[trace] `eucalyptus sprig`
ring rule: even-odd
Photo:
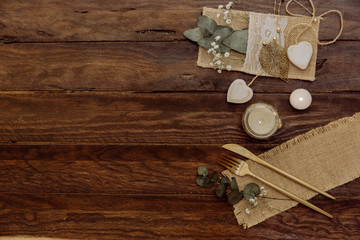
[[[213,172],[210,177],[209,175],[208,177],[208,171],[207,167],[203,166],[199,166],[197,170],[198,171],[198,175],[196,179],[197,186],[198,185],[202,187],[205,187],[209,188],[213,186],[213,184],[217,181],[218,177],[218,176],[217,172]]]
[[[227,200],[229,204],[234,205],[240,201],[243,197],[243,191],[240,191],[237,184],[235,177],[233,177],[231,181],[230,181],[228,177],[223,177],[220,182],[216,190],[216,194],[219,198],[223,198],[227,192]]]
[[[214,20],[206,16],[199,16],[197,24],[198,26],[197,28],[191,29],[184,31],[184,36],[190,40],[198,43],[203,48],[210,49],[214,47],[210,44],[216,41],[214,39],[219,36],[220,41],[215,42],[218,46],[217,51],[223,53],[233,50],[246,54],[248,38],[248,32],[247,28],[241,29],[243,30],[234,31],[231,27],[227,26],[218,25]]]

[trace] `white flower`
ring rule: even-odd
[[[230,55],[230,53],[229,52],[225,52],[224,56],[227,57],[231,56]]]
[[[219,5],[218,8],[221,9],[225,6],[222,5]]]
[[[226,69],[229,71],[232,69],[231,65],[227,65]]]
[[[216,43],[217,42],[212,42],[211,45],[213,47],[215,47]]]
[[[218,49],[219,47],[219,45],[215,45],[214,48],[214,49]]]
[[[214,63],[212,62],[210,62],[210,66],[214,66]]]
[[[215,16],[218,18],[220,18],[221,14],[219,13]]]
[[[223,13],[226,15],[230,12],[227,10]]]
[[[265,196],[267,193],[267,191],[265,190],[263,190],[262,194]]]
[[[250,198],[249,201],[250,203],[254,203],[256,201],[252,198]]]
[[[228,18],[226,21],[227,24],[230,24],[231,22],[230,18],[229,20]]]
[[[219,73],[222,73],[222,70],[220,69],[216,71]]]
[[[215,56],[215,58],[221,58],[223,56],[219,53],[218,52]]]
[[[214,64],[221,65],[222,62],[219,60]]]
[[[251,212],[247,207],[245,210],[246,214],[250,214]]]
[[[262,185],[260,188],[260,190],[264,190],[265,189]]]
[[[213,49],[211,48],[209,49],[208,49],[207,53],[211,54],[209,53],[211,53]]]
[[[230,5],[226,5],[226,9],[228,10],[232,7]]]
[[[258,204],[258,202],[255,202],[254,205],[255,208]]]
[[[265,213],[263,210],[262,212],[263,216]]]
[[[216,41],[220,40],[221,36],[216,36],[215,39]]]

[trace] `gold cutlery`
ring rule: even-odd
[[[307,201],[281,188],[256,175],[249,170],[249,167],[247,163],[237,158],[223,154],[221,157],[221,160],[219,160],[219,164],[220,164],[229,170],[233,173],[239,176],[243,176],[248,175],[253,177],[257,179],[267,185],[273,188],[279,192],[292,199],[295,200],[300,203],[330,218],[333,218],[333,216],[321,209]]]
[[[222,146],[224,148],[256,162],[275,171],[284,176],[306,187],[323,195],[329,198],[334,199],[336,199],[334,197],[324,191],[321,190],[314,186],[313,186],[306,182],[294,176],[293,176],[286,172],[282,170],[277,168],[261,159],[251,152],[245,148],[237,144],[227,144]]]

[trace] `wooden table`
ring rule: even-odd
[[[319,195],[310,201],[334,215],[334,219],[330,220],[303,206],[293,208],[247,230],[238,225],[231,206],[214,196],[215,189],[200,188],[195,183],[197,165],[202,165],[219,172],[224,169],[216,163],[223,143],[239,143],[259,154],[311,129],[360,111],[360,26],[359,22],[360,0],[314,0],[318,15],[330,9],[339,9],[344,15],[344,33],[335,44],[319,48],[315,82],[291,80],[287,84],[277,79],[261,77],[253,84],[254,96],[250,103],[237,105],[226,103],[226,91],[232,81],[238,77],[250,81],[252,76],[236,72],[218,73],[211,69],[203,69],[196,66],[198,46],[183,38],[182,31],[195,27],[203,6],[214,7],[223,2],[211,0],[181,0],[177,1],[123,0],[74,0],[70,1],[46,0],[0,0],[0,85],[0,236],[23,235],[82,239],[358,239],[360,232],[360,178],[330,191],[338,200],[331,201]],[[284,127],[269,141],[257,141],[247,136],[242,129],[240,118],[247,105],[260,101],[269,103],[278,108]],[[288,104],[289,93],[297,88],[306,88],[312,93],[313,103],[307,111],[296,111]],[[267,13],[273,12],[272,2],[267,0],[244,1],[234,8]],[[326,18],[321,25],[320,36],[322,40],[330,40],[336,35],[339,24],[335,15]]]

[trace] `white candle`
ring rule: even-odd
[[[270,105],[262,103],[257,103],[249,106],[244,115],[243,120],[243,126],[246,132],[252,137],[259,139],[264,139],[268,138],[275,133],[277,129],[281,127],[281,122],[278,115],[277,111]]]
[[[301,110],[307,109],[311,104],[312,100],[311,94],[305,89],[295,89],[291,94],[289,100],[290,100],[290,104],[296,109]]]

